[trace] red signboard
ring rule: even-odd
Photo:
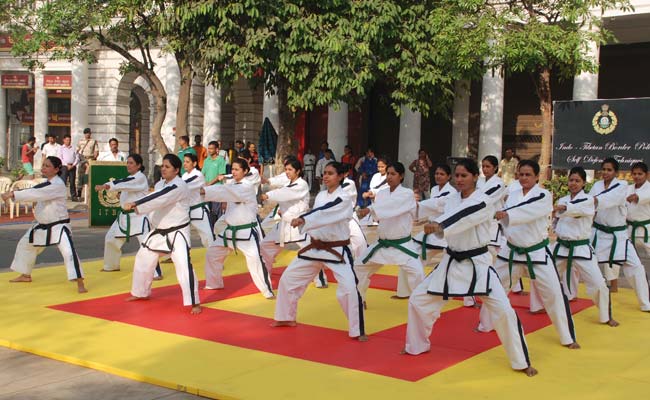
[[[1,77],[1,84],[2,88],[13,88],[26,89],[32,87],[31,76],[30,74],[9,74],[3,73]]]
[[[70,126],[71,122],[71,114],[58,114],[52,113],[48,115],[48,126]],[[20,119],[23,125],[34,125],[34,115],[31,113],[24,113]]]
[[[72,75],[43,75],[43,82],[45,89],[72,89]]]
[[[9,35],[7,34],[0,34],[0,51],[11,51],[12,45],[13,45],[13,41]]]

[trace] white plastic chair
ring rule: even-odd
[[[30,188],[36,185],[38,182],[34,180],[19,180],[14,182],[11,186],[10,190],[14,191],[26,189]],[[15,206],[15,212],[17,217],[20,216],[20,203],[10,198],[9,204],[10,202],[10,219],[14,219],[14,204]],[[33,202],[28,203],[23,203],[25,211],[26,215],[30,206],[33,212]]]
[[[11,191],[10,190],[12,183],[11,179],[8,177],[0,177],[0,194],[7,193],[5,192]],[[0,214],[2,213],[4,209],[9,207],[8,204],[3,201],[0,201]]]

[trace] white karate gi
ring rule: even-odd
[[[223,288],[223,275],[224,260],[231,251],[235,250],[244,254],[248,270],[255,285],[265,298],[274,298],[270,274],[260,254],[261,230],[258,222],[257,215],[256,186],[245,178],[238,182],[232,180],[223,185],[206,186],[204,200],[209,201],[228,202],[224,218],[227,226],[218,236],[216,240],[208,249],[206,253],[206,288]]]
[[[308,211],[309,207],[310,194],[308,183],[301,178],[297,178],[294,182],[290,182],[284,186],[266,193],[269,201],[278,203],[281,218],[280,222],[275,225],[262,241],[260,250],[266,266],[270,271],[273,266],[274,260],[286,244],[295,244],[301,248],[308,244],[307,236],[301,232],[298,228],[291,227],[291,221]]]
[[[210,211],[208,203],[204,202],[200,194],[200,189],[205,186],[205,179],[202,172],[195,168],[190,172],[185,172],[182,177],[188,187],[190,199],[189,198],[190,208],[189,214],[190,216],[190,224],[198,231],[203,248],[208,248],[216,238],[210,220]]]
[[[604,279],[598,267],[597,260],[590,245],[591,228],[595,209],[593,198],[582,191],[572,199],[570,195],[562,197],[557,204],[567,206],[566,211],[557,214],[557,222],[555,228],[558,240],[554,247],[553,253],[556,265],[566,291],[577,291],[578,281],[575,279],[576,275],[567,270],[570,257],[573,269],[579,270],[579,277],[586,283],[588,293],[599,309],[599,321],[606,324],[611,318],[611,306],[609,292]]]
[[[489,199],[478,190],[466,199],[462,199],[459,193],[452,194],[445,208],[445,213],[434,220],[443,228],[448,247],[439,265],[415,290],[409,300],[405,351],[410,354],[419,354],[430,350],[431,344],[429,339],[435,322],[440,316],[441,311],[450,296],[480,296],[484,308],[490,311],[494,318],[497,333],[505,349],[513,369],[524,369],[530,366],[527,347],[522,326],[503,289],[494,270],[490,267],[491,257],[486,247],[490,241],[490,226],[494,211],[488,204]]]
[[[350,248],[352,252],[353,259],[355,260],[362,256],[363,253],[368,246],[367,240],[362,230],[356,213],[353,213],[352,219],[349,221],[350,237]],[[356,186],[353,180],[345,177],[341,185],[345,196],[351,201],[352,207],[356,206],[357,194]],[[327,278],[323,270],[315,277],[314,282],[317,287],[326,287],[328,283]]]
[[[509,193],[506,189],[506,186],[502,179],[496,175],[494,175],[488,180],[480,179],[477,186],[487,197],[492,206],[495,210],[499,210],[503,207],[504,196]],[[499,248],[503,243],[502,227],[494,218],[491,224],[491,241],[489,245],[490,247]]]
[[[354,270],[352,253],[348,245],[332,248],[333,254],[325,250],[312,248],[297,256],[290,264],[282,275],[279,285],[274,319],[278,321],[296,321],[298,299],[302,297],[309,283],[319,272],[323,268],[328,268],[333,272],[337,282],[337,299],[348,320],[350,337],[357,337],[365,334],[362,301],[357,288],[357,280]],[[309,235],[310,239],[326,242],[336,242],[350,239],[350,220],[352,216],[354,203],[346,193],[344,188],[340,187],[333,192],[322,191],[317,195],[312,211],[301,216],[306,222],[301,228],[301,232]]]
[[[362,256],[355,260],[355,268],[359,281],[358,287],[364,301],[371,277],[385,264],[396,264],[404,274],[409,295],[424,278],[423,266],[419,258],[419,246],[411,238],[412,226],[416,211],[416,204],[413,191],[399,184],[392,192],[389,188],[378,192],[374,202],[369,208],[374,220],[379,221],[378,230],[379,240],[365,250]]]
[[[630,184],[628,187],[627,195],[637,194],[639,198],[637,203],[633,203],[626,202],[627,212],[628,234],[633,244],[637,250],[644,249],[646,256],[650,258],[650,182],[646,182],[640,188],[636,188],[634,184]],[[632,222],[637,226],[633,229]]]
[[[137,215],[148,214],[153,230],[148,233],[135,257],[135,261],[131,294],[136,297],[150,297],[153,273],[160,257],[167,254],[171,256],[175,269],[177,278],[182,291],[183,305],[188,306],[200,305],[198,286],[198,280],[191,262],[190,253],[191,245],[190,234],[189,205],[190,195],[187,184],[178,176],[167,183],[163,178],[156,184],[153,192],[135,201]]]
[[[281,216],[278,212],[280,207],[277,204],[276,207],[262,220],[261,225],[262,229],[267,230],[274,228],[277,223],[281,220]],[[289,184],[291,182],[284,171],[282,173],[269,178],[268,181],[269,190],[280,188]],[[272,266],[269,266],[270,269]]]
[[[429,222],[433,222],[437,217],[443,214],[448,200],[455,197],[456,190],[448,181],[441,189],[439,185],[433,186],[431,190],[431,197],[418,203],[417,219],[420,220],[424,218],[428,218]],[[447,243],[445,239],[436,235],[426,235],[426,241],[425,246],[426,250],[423,251],[422,247],[425,234],[422,232],[415,236],[414,241],[420,245],[418,251],[423,260],[423,264],[428,265],[427,261],[430,257],[432,253],[437,252],[447,247]]]
[[[633,245],[628,239],[626,199],[628,192],[627,182],[614,178],[610,183],[609,187],[605,189],[603,181],[597,181],[589,193],[598,199],[594,221],[594,228],[592,232],[592,242],[598,261],[602,265],[605,279],[609,281],[618,278],[620,268],[622,264],[624,274],[635,291],[642,311],[650,311],[650,304],[648,284],[644,268]],[[613,233],[608,233],[596,228],[598,225],[607,229],[614,229]]]
[[[134,212],[125,212],[121,210],[105,236],[104,257],[104,263],[103,270],[108,271],[116,271],[120,269],[120,260],[122,253],[121,248],[128,239],[135,237],[141,245],[146,235],[150,230],[150,221],[146,215],[139,215]],[[134,174],[122,179],[114,180],[104,183],[109,186],[108,192],[120,192],[120,205],[123,206],[149,194],[149,186],[147,178],[142,172],[139,171]]]
[[[560,337],[560,342],[564,345],[569,345],[576,341],[574,326],[567,299],[562,290],[560,280],[552,259],[552,255],[548,246],[548,217],[552,211],[553,201],[551,193],[535,184],[525,196],[521,190],[510,193],[505,205],[508,217],[500,221],[509,244],[500,248],[495,268],[506,292],[510,291],[511,286],[518,281],[520,277],[526,275],[535,280],[536,287],[542,299],[544,306]],[[493,320],[488,310],[481,309],[479,330],[486,332],[493,329]],[[529,250],[521,253],[510,248],[515,247]],[[509,261],[512,257],[512,271],[509,270]],[[539,247],[533,250],[532,246]]]
[[[316,156],[310,153],[306,153],[303,158],[304,168],[303,167],[304,174],[304,178],[307,183],[310,190],[312,189],[314,181],[315,176],[316,160]]]
[[[369,191],[376,195],[379,191],[388,188],[388,186],[386,183],[386,174],[382,175],[378,172],[372,175],[369,186]],[[362,218],[359,222],[361,226],[376,226],[377,222],[373,218],[372,214],[369,214]]]
[[[48,246],[56,244],[63,258],[68,280],[75,280],[84,277],[80,261],[72,241],[70,221],[66,205],[66,185],[58,175],[31,188],[13,192],[16,202],[36,202],[34,209],[34,215],[36,222],[18,242],[14,258],[10,267],[13,271],[30,276],[35,265],[37,256]]]

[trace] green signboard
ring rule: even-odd
[[[125,162],[103,162],[91,161],[89,168],[89,189],[90,194],[89,223],[90,226],[111,226],[120,211],[119,192],[109,192],[105,190],[98,192],[94,190],[95,186],[104,184],[109,181],[116,179],[120,179],[128,176]]]

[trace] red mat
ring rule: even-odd
[[[244,348],[367,372],[409,381],[417,381],[501,344],[495,333],[474,333],[473,329],[478,321],[478,309],[461,307],[444,313],[436,323],[431,337],[432,347],[431,352],[415,357],[398,354],[404,345],[406,323],[372,334],[368,342],[361,343],[348,337],[345,331],[304,324],[299,324],[296,328],[270,329],[271,319],[235,312],[206,308],[197,316],[189,314],[188,310],[180,305],[180,289],[177,284],[153,289],[150,301],[124,303],[127,293],[90,300],[51,306],[52,309],[94,317]],[[203,304],[258,293],[247,273],[224,278],[226,289],[218,291],[200,291]],[[526,332],[530,333],[549,325],[551,320],[545,315],[532,315],[519,309],[518,314]],[[373,278],[371,287],[375,289],[394,290],[397,280],[395,276],[376,274]],[[572,313],[576,313],[593,305],[591,301],[581,299],[571,304]],[[514,295],[511,300],[527,305],[528,297]],[[282,269],[277,267],[273,271],[273,280],[276,285]],[[330,281],[334,282],[333,277],[329,274]]]

